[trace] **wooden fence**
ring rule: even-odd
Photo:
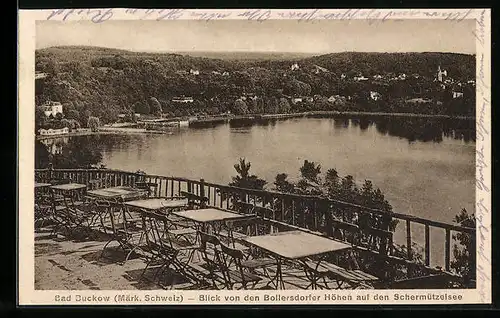
[[[440,271],[450,272],[452,237],[453,231],[470,234],[475,246],[475,229],[399,213],[390,212],[369,208],[338,200],[327,199],[315,196],[309,196],[240,188],[207,182],[202,179],[196,180],[147,174],[140,172],[131,172],[107,169],[36,169],[35,174],[35,180],[39,182],[47,182],[58,179],[64,179],[79,183],[90,184],[90,180],[103,180],[107,186],[134,186],[136,182],[148,182],[156,184],[156,195],[163,196],[178,196],[182,190],[208,198],[208,205],[228,209],[234,209],[234,203],[243,201],[256,206],[267,207],[270,215],[262,216],[279,224],[303,228],[330,237],[335,235],[336,224],[360,223],[367,220],[371,225],[360,229],[366,239],[363,244],[357,242],[357,248],[361,250],[389,260],[394,263],[406,265],[408,269],[413,268],[417,265],[431,272]],[[430,233],[433,228],[444,232],[444,269],[430,267],[431,237]],[[415,227],[424,227],[423,261],[417,264],[413,249],[407,247],[413,244],[412,229]],[[406,241],[398,245],[394,243],[390,224],[395,220],[405,227]],[[397,249],[403,245],[407,248]]]

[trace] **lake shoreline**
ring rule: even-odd
[[[455,116],[434,114],[404,113],[365,112],[360,112],[318,111],[312,111],[308,112],[283,114],[267,114],[245,115],[223,118],[219,116],[215,116],[211,118],[205,118],[191,121],[189,124],[190,127],[199,124],[205,124],[228,123],[232,121],[245,120],[272,120],[300,118],[315,118],[324,116],[333,117],[338,116],[342,117],[347,116],[372,117],[386,117],[421,118],[449,119],[462,120],[475,120],[474,116]],[[44,136],[36,135],[36,140],[43,140],[56,138],[95,135],[116,134],[170,134],[173,132],[157,130],[149,130],[142,128],[114,127],[102,127],[97,131],[90,131],[90,129],[83,129],[65,134]]]

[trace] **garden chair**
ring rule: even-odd
[[[225,285],[228,289],[247,289],[248,285],[251,285],[251,288],[254,288],[256,284],[263,280],[264,278],[256,274],[246,270],[246,268],[241,264],[245,257],[241,250],[232,248],[225,245],[226,244],[221,244],[222,261],[221,263],[223,266],[222,270],[225,283]],[[239,284],[239,288],[234,287]]]
[[[186,241],[178,240],[174,240],[168,229],[168,219],[163,215],[158,214],[145,211],[141,211],[141,216],[143,220],[143,229],[146,240],[147,251],[151,254],[141,275],[143,277],[148,268],[156,261],[160,261],[160,265],[154,276],[154,280],[167,269],[171,268],[189,278],[193,278],[194,275],[189,271],[188,265],[192,258],[194,253],[200,246],[190,244]]]
[[[198,235],[200,239],[200,245],[197,251],[199,255],[200,261],[191,263],[189,266],[197,276],[197,280],[202,286],[205,285],[216,289],[220,289],[225,286],[225,282],[221,254],[221,243],[218,237],[198,230]]]

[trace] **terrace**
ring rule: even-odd
[[[36,289],[205,289],[348,289],[441,288],[464,287],[463,279],[451,270],[451,232],[460,232],[475,237],[475,229],[423,219],[407,215],[376,210],[340,201],[316,197],[237,188],[195,180],[105,169],[35,170],[35,285]],[[406,227],[405,246],[412,246],[412,228],[423,226],[425,241],[422,261],[416,257],[413,249],[400,249],[388,224],[397,219]],[[444,230],[444,267],[432,267],[430,255],[431,246],[430,231]]]

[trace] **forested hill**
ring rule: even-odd
[[[200,113],[214,114],[228,110],[243,113],[247,112],[268,113],[347,107],[351,110],[379,111],[382,104],[366,106],[356,103],[349,106],[342,104],[329,105],[324,102],[312,105],[305,104],[290,106],[283,96],[319,96],[326,97],[336,95],[357,97],[362,96],[365,101],[370,90],[376,90],[384,96],[385,104],[390,100],[418,97],[439,100],[443,98],[433,83],[438,66],[446,70],[455,82],[466,82],[475,78],[475,55],[442,53],[357,53],[349,52],[282,60],[274,58],[267,59],[221,59],[191,56],[179,54],[136,52],[99,47],[69,46],[36,50],[36,71],[49,74],[46,78],[36,82],[36,104],[40,105],[49,100],[63,102],[65,115],[70,113],[84,124],[86,118],[90,115],[99,117],[104,122],[114,121],[119,113],[136,109],[150,109],[139,105],[149,104],[152,98],[159,102],[162,112],[178,115],[189,115]],[[195,101],[181,111],[178,105],[172,105],[172,98],[179,95],[192,96]],[[357,82],[352,79],[358,75],[369,76],[380,75],[387,79],[387,83]],[[234,103],[244,93],[250,93],[260,97],[251,104]],[[400,73],[420,75],[403,82],[389,82],[389,78]],[[417,111],[432,113],[448,113],[447,109],[431,108]],[[470,113],[474,107],[454,107],[460,113]],[[413,92],[420,87],[427,87],[417,96],[412,96]],[[299,64],[300,69],[290,70],[293,63]],[[391,111],[416,111],[401,109],[385,109]],[[196,74],[189,74],[192,69]],[[323,68],[319,72],[317,66]]]
[[[390,72],[395,73],[418,74],[426,76],[433,76],[436,72],[438,66],[452,74],[454,78],[463,80],[468,79],[475,78],[476,69],[475,66],[475,55],[448,53],[436,53],[432,52],[412,53],[372,53],[350,52],[342,52],[317,56],[305,59],[305,61],[319,65],[328,69],[337,69],[343,72],[360,72],[367,76],[386,73]]]

